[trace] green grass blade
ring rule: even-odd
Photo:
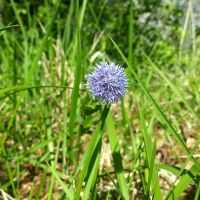
[[[47,139],[42,141],[42,142],[35,144],[33,146],[26,150],[22,151],[17,154],[19,156],[17,156],[12,159],[23,159],[23,158],[28,156],[28,155],[33,153],[37,151],[37,150],[42,148],[46,146],[48,146],[49,143],[57,140],[63,137],[64,136],[64,132],[63,134],[53,136],[53,137]]]
[[[179,168],[165,164],[160,164],[158,165],[159,169],[163,169],[172,173],[177,176],[179,176],[181,170],[179,169],[181,168]]]
[[[70,145],[72,144],[73,138],[73,133],[76,117],[77,106],[79,95],[79,87],[81,80],[82,73],[81,60],[81,46],[80,29],[80,25],[81,24],[77,23],[77,27],[76,44],[76,64],[74,77],[74,81],[72,93],[71,100],[71,106],[69,124],[69,129]],[[79,21],[79,1],[77,0],[77,6],[76,11],[77,17],[77,21]]]
[[[99,153],[96,158],[96,160],[94,164],[93,168],[91,172],[88,180],[84,191],[83,194],[82,200],[86,200],[89,199],[89,193],[91,188],[93,184],[96,180],[96,178],[98,174],[99,165],[100,159],[100,153]]]
[[[48,164],[46,165],[48,165],[48,169],[50,170],[53,175],[57,180],[60,185],[65,193],[66,193],[67,197],[67,199],[72,200],[74,200],[74,192],[72,191],[67,187],[65,182],[63,181],[62,180],[59,174],[54,167],[53,167]]]
[[[9,25],[9,26],[2,28],[0,28],[0,32],[6,30],[11,29],[9,28],[19,27],[19,25]]]
[[[75,1],[71,1],[70,4],[69,13],[66,20],[65,25],[64,32],[62,38],[62,42],[65,52],[66,52],[68,45],[69,47],[70,41],[70,37],[72,29],[71,25],[73,10],[74,12],[74,6],[75,2],[74,4]]]
[[[200,117],[190,105],[188,101],[186,100],[184,96],[178,88],[179,87],[177,87],[166,77],[162,71],[158,69],[158,68],[153,62],[148,55],[147,55],[143,52],[144,55],[148,61],[151,65],[159,74],[166,82],[172,89],[177,95],[178,96],[180,97],[182,101],[185,105],[189,111],[191,111],[197,119],[199,121],[200,121]]]
[[[88,168],[90,164],[92,156],[101,139],[103,134],[102,129],[103,131],[104,124],[110,108],[106,105],[101,115],[100,121],[94,133],[93,134],[89,144],[87,150],[83,156],[83,157],[78,167],[77,168],[76,172],[74,176],[76,176],[79,172],[80,170],[79,179],[78,177],[78,182],[76,194],[76,199],[79,199],[81,190],[82,188],[82,183],[83,183],[85,178],[88,173]]]
[[[134,31],[133,26],[134,28],[134,23],[133,19],[134,21],[133,13],[134,5],[133,0],[130,0],[130,5],[131,3],[129,11],[129,37],[128,52],[128,60],[131,66],[133,63],[133,43]]]
[[[12,0],[10,0],[12,8],[13,8],[14,12],[20,27],[23,35],[24,39],[26,38],[26,33],[25,28],[23,24],[22,20],[17,9],[14,1]]]
[[[108,130],[108,132],[107,130],[109,140],[112,153],[114,163],[114,167],[115,169],[118,182],[121,193],[122,194],[124,199],[129,199],[128,191],[127,186],[128,186],[126,181],[125,179],[124,172],[122,164],[122,158],[120,154],[120,148],[117,137],[114,125],[114,122],[111,114],[109,113],[107,118],[106,123]]]
[[[162,111],[160,107],[156,102],[149,92],[148,90],[142,82],[138,76],[135,72],[130,65],[128,61],[122,52],[119,48],[118,45],[114,42],[112,38],[111,39],[111,40],[117,50],[121,56],[124,61],[127,65],[133,75],[139,84],[139,85],[145,94],[149,99],[160,115],[162,119],[165,123],[172,134],[178,143],[185,153],[189,156],[190,154],[190,152],[185,143],[182,137],[180,136]],[[196,165],[198,168],[198,165],[195,159],[192,156],[192,160]]]
[[[150,160],[149,171],[149,177],[147,187],[149,192],[150,190],[150,186],[152,187],[153,193],[153,198],[155,199],[162,200],[162,196],[161,191],[159,184],[159,182],[157,166],[155,163],[156,147],[156,142],[155,140],[153,147],[151,156]]]
[[[11,169],[11,167],[8,161],[6,161],[5,164],[8,174],[8,176],[10,180],[13,192],[15,196],[16,197],[17,197],[17,193],[14,181],[14,177],[13,172]]]
[[[200,179],[198,177],[198,184],[197,189],[194,200],[198,200],[200,196]]]
[[[141,123],[142,132],[144,140],[144,144],[146,153],[146,157],[147,157],[148,164],[150,164],[151,157],[152,151],[152,147],[151,140],[149,136],[148,131],[146,126],[144,117],[142,113],[141,108],[139,111],[140,115],[140,119]]]
[[[48,85],[42,85],[34,86],[20,85],[16,85],[18,86],[14,86],[3,89],[0,89],[0,100],[1,100],[12,95],[17,93],[23,91],[31,89],[49,88],[61,88],[72,89],[71,87],[65,86]]]
[[[94,132],[90,142],[88,146],[87,150],[83,156],[83,157],[80,162],[77,168],[74,176],[75,176],[80,172],[78,180],[77,191],[76,193],[77,197],[76,199],[78,199],[82,188],[82,184],[87,174],[90,161],[90,160],[95,149],[102,136],[102,132],[100,132],[100,129],[101,125],[99,124]]]
[[[49,187],[48,192],[48,200],[51,200],[52,198],[53,191],[54,189],[55,177],[53,176],[51,176]],[[56,153],[54,161],[51,161],[51,165],[54,170],[56,170],[56,168],[58,161],[59,150],[60,144],[60,140],[59,138],[58,143],[56,149]]]
[[[156,199],[162,199],[162,196],[159,184],[158,172],[157,168],[158,168],[154,160],[155,158],[155,150],[156,152],[155,145],[157,143],[152,144],[151,139],[146,126],[144,116],[142,111],[141,109],[139,110],[140,116],[141,125],[142,131],[142,135],[143,133],[145,151],[147,159],[149,175],[147,187],[147,194],[148,198],[150,194],[150,186],[152,186],[154,197]]]
[[[31,66],[26,77],[26,83],[31,83],[33,78],[34,74],[36,71],[38,67],[38,61],[41,57],[43,51],[46,46],[47,41],[53,27],[54,23],[56,19],[57,14],[59,13],[60,7],[62,0],[59,0],[57,4],[57,6],[55,10],[55,13],[54,13],[52,18],[50,22],[47,27],[46,33],[45,33],[44,37],[43,37],[39,47],[38,48],[36,52],[36,54],[33,59]]]
[[[191,176],[192,175],[194,177],[197,176],[200,170],[200,167],[198,170],[195,165],[193,165],[190,170],[191,175],[187,173],[180,178],[179,182],[173,189],[169,194],[167,198],[167,200],[172,200],[177,199],[188,186],[190,184],[193,182],[193,178]],[[199,160],[198,158],[197,163],[200,164],[200,159]]]
[[[200,171],[200,168],[197,168],[195,164],[189,169],[191,170],[185,170],[186,166],[191,159],[191,158],[195,152],[198,148],[200,142],[200,138],[195,144],[190,155],[187,159],[186,161],[179,172],[177,176],[177,178],[175,182],[174,181],[174,185],[170,191],[168,195],[168,198],[171,199],[175,196],[177,197],[181,195],[181,193],[185,190],[188,185],[194,181],[195,181],[195,177],[197,176]],[[180,179],[177,185],[175,185],[175,183],[180,176]],[[200,164],[200,159],[198,159],[197,162],[197,164]]]
[[[87,3],[88,0],[84,0],[82,6],[80,13],[79,23],[80,29],[82,27],[83,19],[85,14]]]

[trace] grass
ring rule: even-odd
[[[12,0],[4,3],[5,8],[12,10],[13,17],[9,19],[3,18],[4,25],[0,25],[0,143],[0,199],[99,199],[167,199],[199,199],[200,189],[199,175],[200,169],[199,146],[200,122],[199,52],[197,44],[198,34],[195,35],[192,1],[189,2],[184,25],[179,24],[180,31],[178,43],[179,47],[162,39],[162,35],[157,36],[159,31],[152,29],[151,35],[157,35],[155,42],[150,48],[146,43],[148,36],[144,30],[141,37],[138,33],[138,8],[134,1],[127,1],[129,6],[120,7],[116,2],[112,6],[122,12],[113,11],[108,0],[102,0],[99,4],[94,1],[70,1],[66,3],[61,0],[50,1],[46,0],[37,6],[29,2],[19,2]],[[93,66],[101,60],[119,62],[125,68],[129,81],[129,87],[126,96],[119,102],[110,106],[104,105],[100,102],[93,99],[87,91],[86,76],[91,70]],[[191,40],[191,54],[183,45]],[[191,35],[187,32],[190,19],[192,20]],[[122,21],[128,30],[124,36]],[[170,32],[176,25],[170,24]],[[144,28],[150,26],[147,21]],[[172,17],[171,11],[167,10]],[[169,35],[167,41],[171,39]]]

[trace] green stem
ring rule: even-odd
[[[100,122],[101,120],[101,126],[100,131],[103,131],[104,124],[110,109],[110,105],[105,105],[105,106],[101,115]]]
[[[102,140],[102,134],[105,122],[106,119],[109,112],[110,106],[111,105],[105,105],[100,118],[100,122],[96,130],[93,134],[87,149],[88,149],[84,155],[77,169],[75,174],[77,174],[79,170],[81,170],[79,176],[79,178],[77,188],[77,194],[76,199],[79,199],[81,190],[82,188],[82,183],[83,183],[85,179],[86,184],[89,177],[91,171],[98,156],[99,153],[100,155]],[[94,186],[92,187],[95,187],[95,182],[97,181],[92,181],[94,182]]]

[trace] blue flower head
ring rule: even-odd
[[[102,101],[103,103],[108,104],[117,102],[120,98],[124,96],[128,85],[127,80],[126,74],[123,68],[118,65],[114,63],[101,62],[95,66],[95,70],[87,76],[89,84],[89,91],[91,92],[92,96]]]

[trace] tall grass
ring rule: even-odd
[[[171,44],[162,51],[158,48],[162,40],[159,37],[150,52],[142,46],[142,38],[136,42],[137,35],[136,24],[137,4],[133,1],[128,2],[128,30],[126,36],[120,36],[127,38],[127,44],[121,44],[121,38],[114,38],[109,26],[102,29],[102,17],[107,14],[105,10],[109,10],[110,2],[105,0],[101,1],[99,14],[95,8],[96,2],[86,0],[65,2],[61,0],[55,1],[45,0],[36,12],[31,10],[31,3],[11,0],[7,5],[12,9],[14,19],[7,26],[3,24],[0,28],[0,139],[0,197],[19,199],[126,199],[177,199],[188,193],[187,187],[194,187],[193,198],[198,200],[200,191],[199,173],[200,169],[199,148],[199,104],[200,98],[199,91],[199,62],[194,23],[192,27],[192,41],[194,53],[190,54],[183,51],[189,17],[193,13],[191,0],[189,3],[184,26],[180,35],[180,46],[181,52],[175,52],[173,56],[173,69],[167,67],[170,61],[165,54],[175,47]],[[129,79],[129,87],[126,96],[119,102],[110,106],[104,105],[100,102],[93,99],[88,92],[86,76],[90,71],[93,65],[101,60],[113,60],[123,64]],[[174,180],[169,184],[163,183],[163,171]],[[183,130],[185,126],[190,127],[188,139]],[[188,144],[189,139],[193,139],[192,147]],[[164,158],[159,158],[159,153],[163,151]],[[123,50],[123,46],[129,47]],[[191,63],[190,59],[196,62]],[[183,69],[184,64],[187,68]]]

